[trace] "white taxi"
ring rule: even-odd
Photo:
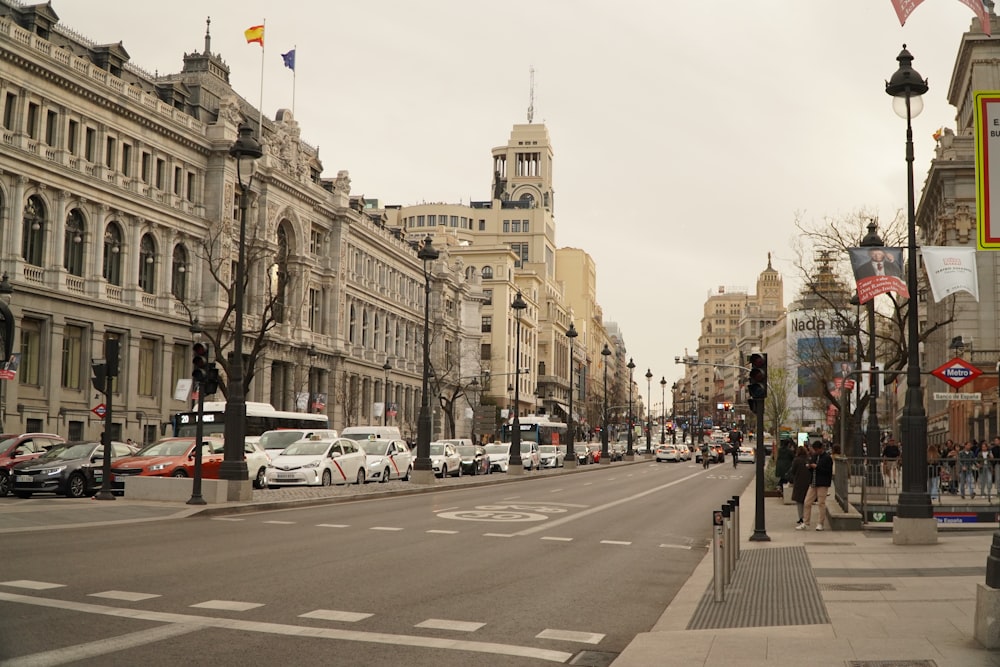
[[[437,441],[430,443],[429,448],[430,457],[435,476],[443,478],[450,476],[461,477],[462,472],[461,457],[454,444]]]
[[[269,487],[318,485],[325,486],[336,484],[364,483],[366,478],[366,455],[356,441],[345,438],[325,439],[317,436],[311,439],[300,440],[288,445],[271,463],[267,469],[266,482]]]
[[[368,440],[357,441],[359,445],[366,455],[366,480],[371,481],[387,482],[392,479],[409,480],[413,469],[413,455],[405,440],[389,440],[372,438]]]

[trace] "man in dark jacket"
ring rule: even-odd
[[[818,507],[817,531],[823,531],[826,518],[826,500],[829,489],[832,484],[833,470],[833,460],[830,454],[826,451],[823,443],[818,440],[812,443],[812,454],[808,468],[812,470],[813,478],[804,502],[803,522],[796,527],[797,531],[809,528],[811,518],[813,501],[817,503]]]

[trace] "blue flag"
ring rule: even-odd
[[[295,72],[295,48],[281,55],[285,66]]]

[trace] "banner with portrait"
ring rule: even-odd
[[[865,304],[879,294],[894,292],[905,298],[909,297],[904,275],[904,267],[902,259],[902,249],[882,246],[848,248],[860,304]]]

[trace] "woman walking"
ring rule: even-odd
[[[793,484],[792,498],[796,505],[798,518],[797,525],[803,524],[804,518],[804,502],[810,485],[812,481],[812,472],[808,465],[809,458],[805,447],[800,445],[796,450],[786,477]]]

